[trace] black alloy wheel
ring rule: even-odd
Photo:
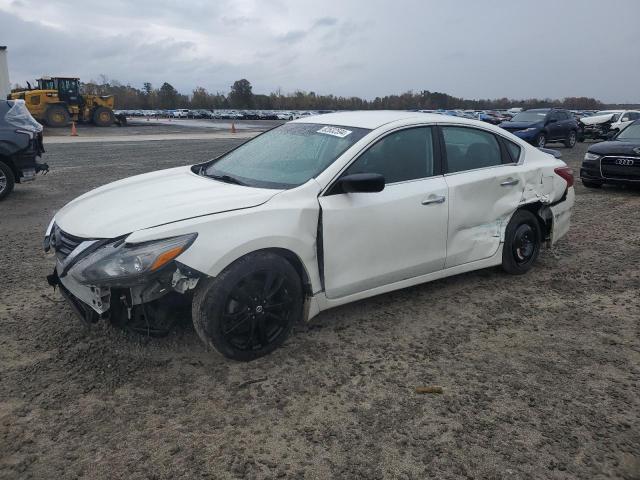
[[[293,300],[284,275],[271,271],[259,271],[249,275],[236,284],[228,295],[222,317],[222,333],[226,341],[236,349],[243,351],[247,351],[264,348],[275,341],[286,330]]]
[[[195,329],[202,340],[219,351],[225,356],[236,360],[247,361],[266,355],[283,344],[292,329],[295,322],[302,318],[303,306],[303,294],[301,281],[295,268],[285,258],[270,252],[257,252],[237,260],[215,278],[202,279],[194,295],[192,310],[192,315]]]

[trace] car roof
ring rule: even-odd
[[[359,111],[339,112],[310,116],[295,120],[291,123],[310,123],[317,124],[345,126],[370,129],[375,129],[392,122],[411,119],[421,122],[433,122],[433,123],[445,121],[448,123],[466,123],[463,118],[455,117],[446,117],[446,121],[442,114],[416,112],[385,110],[374,110],[370,111]]]

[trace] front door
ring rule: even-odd
[[[343,174],[364,173],[378,173],[384,175],[386,184],[383,191],[375,193],[342,193],[325,195],[319,198],[322,213],[325,291],[328,298],[338,298],[440,270],[444,267],[448,216],[447,185],[442,175],[433,142],[434,130],[430,127],[415,127],[394,132],[377,141],[354,161]]]

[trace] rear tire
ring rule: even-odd
[[[602,187],[602,183],[598,182],[595,182],[586,180],[582,180],[582,184],[587,188],[600,188]]]
[[[294,267],[285,259],[278,255],[268,252],[257,252],[243,257],[232,264],[216,277],[201,280],[194,295],[192,306],[192,315],[194,327],[198,335],[205,344],[213,347],[228,358],[241,361],[250,361],[268,354],[283,344],[293,328],[294,323],[302,318],[303,310],[303,293],[301,281]]]
[[[573,130],[571,131],[570,131],[567,137],[564,142],[566,148],[573,148],[575,145],[577,141],[577,132]]]
[[[54,128],[59,128],[64,127],[68,125],[70,121],[70,116],[65,106],[59,105],[53,105],[48,107],[45,114],[45,119],[47,126]]]
[[[530,270],[539,255],[542,239],[542,231],[540,223],[537,217],[532,213],[526,210],[518,210],[511,219],[507,227],[505,234],[505,240],[503,248],[503,256],[502,267],[507,273],[515,275],[520,275],[525,273]]]
[[[107,127],[112,125],[115,121],[115,117],[112,110],[105,107],[97,107],[94,111],[92,116],[92,120],[95,125],[101,127]]]
[[[15,180],[13,172],[10,167],[6,164],[0,160],[0,201],[7,197],[13,190],[15,184]]]

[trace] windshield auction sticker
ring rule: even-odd
[[[352,131],[336,127],[326,126],[317,131],[317,133],[321,133],[330,135],[335,136],[340,138],[344,138],[348,136],[348,135],[352,133]]]

